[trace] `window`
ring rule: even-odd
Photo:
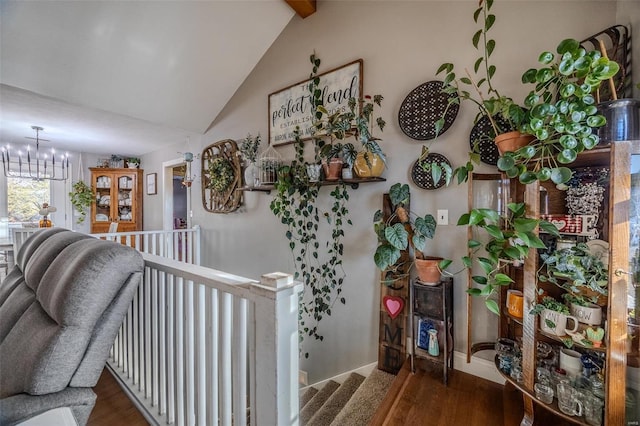
[[[7,178],[7,214],[9,226],[25,223],[36,223],[41,219],[39,211],[43,203],[51,203],[50,181],[46,180],[40,181],[22,178]]]

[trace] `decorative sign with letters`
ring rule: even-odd
[[[294,131],[299,126],[302,139],[306,140],[311,138],[311,130],[313,118],[311,114],[312,100],[308,87],[311,80],[305,80],[273,93],[268,96],[269,110],[269,143],[274,146],[290,143],[295,140]],[[340,111],[347,112],[349,98],[353,97],[357,99],[361,98],[362,88],[363,60],[360,59],[343,66],[319,75],[320,79],[319,88],[322,92],[323,104],[330,114]]]

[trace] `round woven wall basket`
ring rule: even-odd
[[[443,155],[438,153],[430,152],[425,158],[416,160],[413,165],[411,175],[413,182],[420,188],[430,190],[438,189],[446,184],[446,179],[444,171],[438,182],[434,182],[431,170],[424,170],[423,166],[426,164],[432,164],[434,163],[439,164],[446,163],[451,167],[450,161]]]
[[[439,134],[445,133],[454,121],[458,113],[459,107],[458,103],[452,104],[447,108],[450,99],[455,98],[457,94],[447,94],[442,92],[443,82],[435,80],[424,83],[412,90],[403,101],[399,110],[399,125],[402,131],[408,136],[413,139],[420,140],[429,140],[437,137],[435,126],[436,121],[444,116],[444,125]]]

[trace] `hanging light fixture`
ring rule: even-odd
[[[193,161],[193,153],[189,152],[185,152],[184,154],[183,152],[183,158],[186,164],[185,167],[185,176],[184,174],[182,185],[188,188],[190,188],[194,180],[191,174],[191,164]]]
[[[29,146],[27,146],[26,157],[22,151],[11,152],[9,145],[2,147],[1,152],[4,175],[10,177],[24,178],[38,180],[46,180],[63,181],[67,180],[69,171],[69,158],[68,153],[58,157],[58,162],[56,163],[55,149],[51,148],[51,154],[40,153],[40,141],[49,141],[44,139],[39,139],[39,133],[44,128],[37,126],[31,126],[32,129],[36,131],[36,138],[27,137],[30,139],[35,139],[35,154],[33,156]]]

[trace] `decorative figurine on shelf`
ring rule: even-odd
[[[39,227],[42,228],[47,228],[52,227],[52,222],[48,218],[49,213],[52,213],[57,211],[58,210],[54,207],[45,202],[45,203],[42,204],[42,208],[39,210],[39,214],[43,216],[43,217],[39,222]]]
[[[438,340],[437,329],[433,328],[431,328],[428,333],[429,333],[429,338],[428,351],[429,355],[436,357],[439,356],[439,347]]]

